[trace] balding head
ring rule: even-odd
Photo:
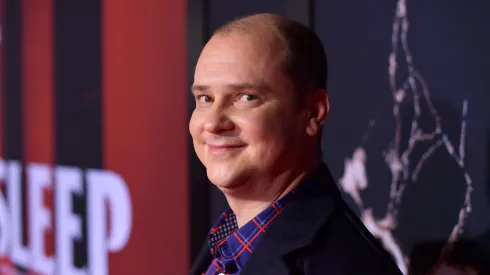
[[[280,55],[278,58],[278,67],[281,72],[291,80],[296,91],[300,94],[316,91],[320,89],[326,90],[327,80],[327,58],[322,43],[316,34],[307,27],[298,22],[277,14],[256,14],[235,19],[225,24],[215,31],[214,36],[241,35],[252,36],[267,44],[263,49],[270,49],[277,52],[279,49]]]
[[[206,167],[209,179],[223,191],[232,193],[243,188],[251,190],[258,186],[265,186],[274,183],[270,179],[321,158],[320,144],[319,140],[321,128],[329,109],[328,96],[325,91],[326,79],[326,61],[322,46],[316,35],[307,28],[298,23],[277,15],[261,14],[246,17],[232,21],[219,28],[204,48],[197,62],[192,90],[196,103],[189,125],[197,155]]]

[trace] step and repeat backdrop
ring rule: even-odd
[[[52,0],[1,0],[0,8],[0,274],[185,274],[188,268],[187,129],[186,31],[187,11],[185,1],[115,0],[56,1]]]
[[[455,0],[439,1],[394,0],[390,1],[300,1],[250,1],[232,4],[219,0],[211,0],[210,5],[209,32],[233,17],[258,12],[275,12],[294,18],[312,27],[322,39],[329,58],[329,79],[328,88],[331,99],[331,112],[324,129],[324,157],[352,209],[356,211],[372,234],[378,238],[405,274],[454,274],[449,269],[459,269],[458,274],[480,274],[490,263],[490,190],[490,81],[490,18],[486,15],[490,8],[490,2],[483,0],[463,2]],[[210,209],[209,224],[213,223],[226,204],[220,192],[212,188],[210,196]]]
[[[0,274],[186,274],[190,262],[201,246],[207,231],[226,206],[224,198],[207,180],[203,168],[191,150],[186,122],[193,105],[188,89],[199,52],[214,29],[234,17],[255,12],[273,12],[283,14],[311,26],[320,35],[329,56],[330,75],[328,84],[332,109],[324,131],[324,157],[347,201],[387,250],[405,274],[427,274],[435,266],[432,274],[447,274],[449,268],[458,268],[470,274],[478,274],[490,261],[490,109],[490,85],[487,79],[490,74],[489,2],[484,0],[465,2],[455,0],[437,1],[393,0],[373,3],[353,0],[335,1],[252,0],[236,2],[221,0],[158,1],[154,0],[97,0],[74,1],[52,0],[0,0]]]

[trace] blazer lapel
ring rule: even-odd
[[[269,227],[247,262],[245,268],[240,275],[254,275],[265,274],[270,275],[279,274],[283,275],[288,274],[299,267],[287,266],[296,261],[287,258],[299,249],[304,248],[312,243],[317,232],[335,209],[340,201],[341,195],[325,164],[322,164],[316,172],[302,183],[303,186],[296,199],[288,205]]]
[[[205,242],[205,243],[194,262],[194,263],[190,271],[189,270],[189,275],[201,275],[208,268],[211,263],[213,259],[207,242]]]

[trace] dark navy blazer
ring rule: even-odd
[[[387,252],[383,249],[378,240],[374,238],[343,200],[339,191],[326,165],[322,163],[314,174],[305,180],[297,198],[289,204],[269,227],[247,262],[244,269],[240,275],[286,275],[290,274],[325,275],[402,275]],[[201,275],[211,263],[212,259],[209,248],[206,244],[197,258],[189,274],[194,275]]]

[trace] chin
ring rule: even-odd
[[[218,169],[211,169],[207,168],[207,174],[208,178],[212,184],[213,184],[223,192],[228,193],[236,189],[246,183],[246,177],[247,179],[249,174],[244,171],[237,171],[233,169],[228,169],[224,168]]]
[[[217,171],[214,169],[207,169],[207,175],[210,182],[218,187],[223,187],[232,186],[234,181],[234,177],[233,177],[231,172],[230,171],[226,172]]]

